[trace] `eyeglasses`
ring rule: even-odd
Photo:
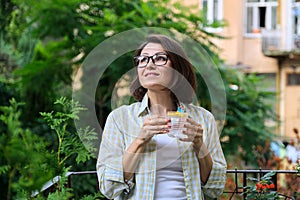
[[[144,55],[134,57],[134,65],[139,68],[141,68],[146,67],[150,60],[151,57],[152,62],[157,66],[161,66],[166,64],[168,60],[168,55],[164,53],[158,53],[151,56],[142,56]]]

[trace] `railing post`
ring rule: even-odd
[[[68,186],[66,187],[71,188],[71,175],[72,177],[71,173],[68,177]]]
[[[259,171],[259,179],[258,180],[260,181],[262,176],[263,176],[262,170],[260,166]]]
[[[235,189],[238,194],[238,187],[237,174],[237,168],[235,168],[235,182],[236,188]]]
[[[277,175],[279,174],[275,173],[274,180],[275,187],[274,190],[277,191],[277,182],[278,178]]]
[[[243,172],[243,192],[246,192],[245,189],[245,188],[247,185],[247,173],[245,172]],[[243,195],[243,199],[246,199],[247,194],[245,193]]]

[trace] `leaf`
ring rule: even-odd
[[[260,179],[265,180],[269,180],[277,173],[273,171],[267,173]]]
[[[0,175],[5,174],[11,169],[11,166],[9,165],[3,165],[5,166],[0,166]]]
[[[251,177],[247,177],[247,180],[249,180],[257,182],[259,180],[257,178]]]

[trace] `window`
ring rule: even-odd
[[[295,35],[299,35],[300,33],[300,2],[297,2],[297,1],[293,3],[293,9],[294,25],[294,33]]]
[[[299,49],[300,47],[300,1],[295,1],[294,3],[293,1],[292,7],[293,11],[292,15],[293,13],[293,26],[294,42],[294,47],[295,49]]]
[[[277,0],[247,0],[246,3],[246,18],[245,16],[246,23],[245,21],[246,26],[245,33],[248,34],[258,34],[260,33],[262,28],[264,28],[268,30],[274,30],[276,29],[277,21],[277,10],[278,4]]]
[[[223,20],[223,0],[202,0],[202,10],[206,18],[208,24],[212,25],[213,23],[218,21]],[[215,30],[217,30],[216,28]]]
[[[292,73],[293,74],[288,74],[287,77],[287,85],[292,86],[296,86],[296,85],[300,86],[300,74]]]

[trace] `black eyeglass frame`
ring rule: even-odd
[[[168,62],[169,58],[168,54],[160,52],[161,53],[157,53],[151,56],[145,56],[139,55],[141,56],[136,56],[132,59],[134,59],[134,65],[139,68],[143,68],[147,66],[150,60],[151,59],[154,65],[158,66],[162,66],[166,64]],[[161,64],[156,64],[155,58],[156,56],[160,56],[161,55],[166,56],[166,60],[165,63]],[[140,57],[145,58],[147,58],[147,60],[146,64],[141,66],[139,64],[135,64],[137,63],[136,60],[140,60],[138,61],[142,60],[138,58],[142,58]]]

